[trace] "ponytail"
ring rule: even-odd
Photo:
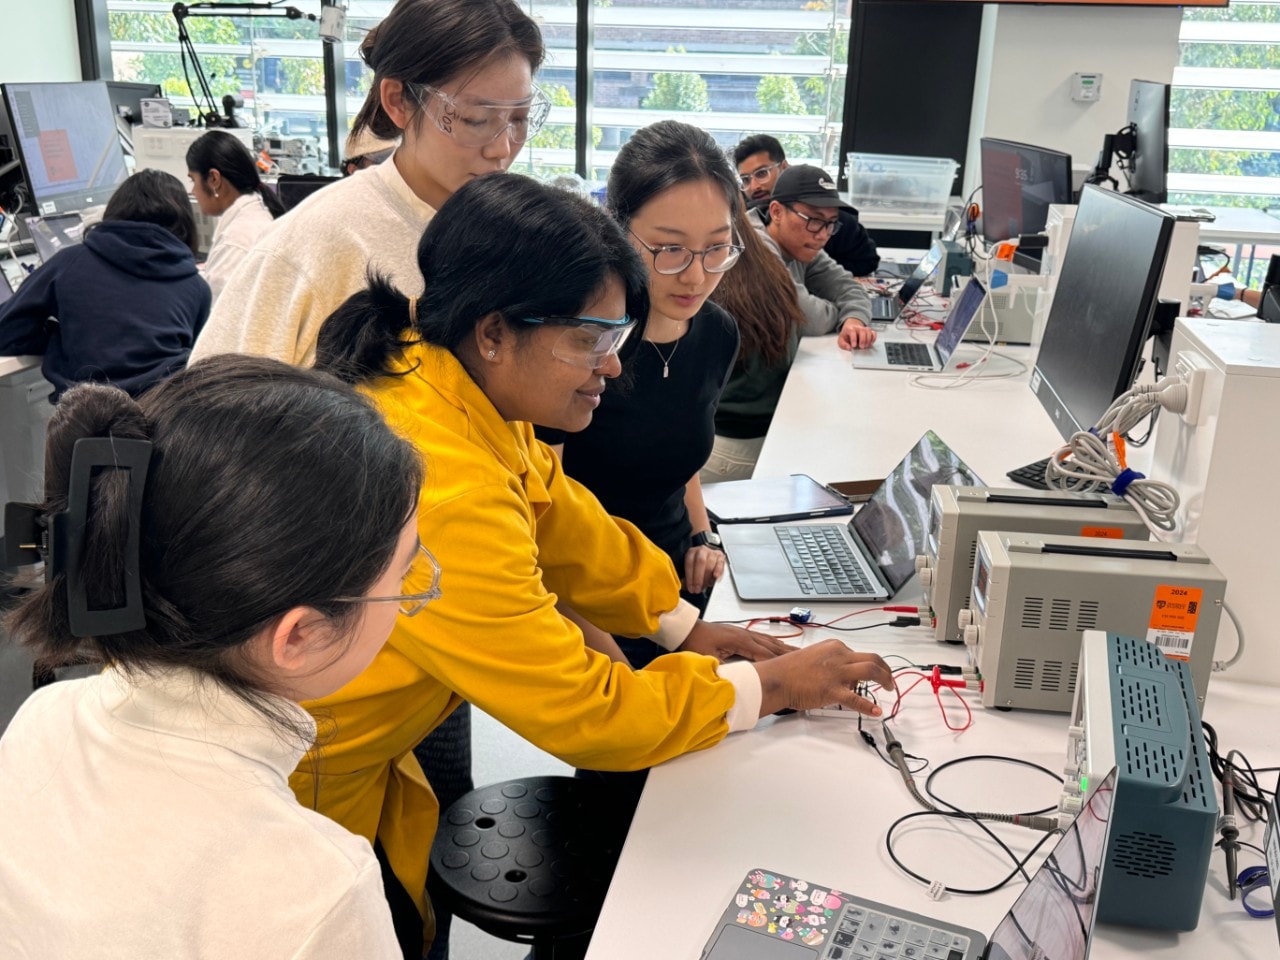
[[[351,385],[386,376],[404,375],[408,370],[393,371],[390,361],[408,346],[419,342],[416,318],[417,298],[410,299],[395,289],[387,279],[372,271],[368,276],[369,286],[348,298],[326,319],[318,335],[315,367]]]
[[[75,563],[69,566],[61,556],[47,583],[13,613],[8,626],[14,637],[28,637],[41,662],[51,666],[101,659],[92,640],[73,631],[70,595],[81,595],[89,610],[112,610],[126,606],[124,586],[127,570],[137,570],[137,558],[125,556],[130,537],[130,484],[141,481],[123,469],[99,469],[92,478],[86,505],[70,504],[72,467],[77,441],[91,439],[150,441],[151,425],[136,402],[120,389],[92,383],[73,388],[59,403],[50,422],[46,444],[46,500],[35,511],[48,522],[54,515],[85,509],[84,537]]]
[[[257,191],[260,196],[265,207],[271,215],[273,219],[277,218],[284,214],[285,210],[281,201],[275,191],[260,181],[257,186]]]

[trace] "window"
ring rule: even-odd
[[[593,1],[595,48],[589,54],[593,77],[590,176],[603,180],[619,146],[637,129],[662,118],[681,119],[709,130],[727,150],[749,133],[767,132],[779,137],[791,159],[836,167],[844,94],[850,20],[848,0],[774,0],[766,6],[755,0]],[[269,133],[326,138],[321,40],[315,23],[307,20],[219,15],[186,20],[215,100],[227,93],[241,96],[259,128]],[[554,102],[548,124],[518,157],[515,168],[542,175],[573,172],[576,146],[576,3],[525,0],[524,7],[542,26],[548,55],[537,80]],[[178,106],[195,106],[182,67],[171,4],[154,0],[108,0],[114,79],[158,82]],[[389,13],[394,0],[351,0],[348,7],[346,55],[347,118],[356,116],[372,81],[357,53],[362,36]],[[290,0],[305,13],[319,13],[319,0]]]
[[[1171,202],[1280,210],[1280,3],[1275,0],[1235,0],[1229,9],[1186,9],[1181,30],[1179,66],[1175,69],[1170,114],[1168,183]],[[1252,257],[1237,278],[1257,285],[1267,259]]]

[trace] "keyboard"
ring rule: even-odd
[[[884,346],[887,362],[893,365],[933,367],[933,357],[927,345],[920,343],[896,341],[885,341]]]
[[[1045,472],[1050,458],[1043,459],[1010,471],[1006,475],[1012,480],[1022,485],[1037,489],[1046,490],[1050,489],[1045,481]]]
[[[821,955],[824,960],[875,960],[880,957],[895,960],[963,960],[970,945],[970,937],[944,929],[939,929],[918,921],[861,905],[855,901],[846,905],[838,917],[826,952]]]
[[[778,526],[774,529],[803,593],[820,596],[852,594],[873,596],[877,589],[842,535],[843,526],[827,525]]]
[[[871,309],[872,320],[889,321],[896,319],[901,311],[900,302],[896,296],[880,296],[871,298]]]

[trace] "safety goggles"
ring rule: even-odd
[[[402,584],[411,588],[426,586],[423,590],[399,595],[379,597],[340,597],[335,599],[341,602],[354,603],[397,602],[402,615],[412,617],[422,610],[428,603],[441,597],[440,581],[441,577],[441,568],[439,563],[426,547],[419,544],[416,555]]]
[[[592,317],[530,317],[521,319],[525,323],[564,327],[563,331],[552,347],[551,353],[559,360],[577,366],[593,370],[601,366],[608,357],[617,353],[636,326],[635,321],[625,314],[620,320],[614,320]]]
[[[441,131],[463,146],[478,147],[487,145],[506,133],[512,144],[521,145],[537,134],[549,115],[551,104],[545,93],[535,86],[531,96],[517,100],[494,100],[465,95],[453,96],[427,84],[406,83],[405,87],[423,111]]]

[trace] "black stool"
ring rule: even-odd
[[[462,796],[443,812],[430,857],[429,895],[457,915],[497,938],[531,945],[533,960],[563,960],[584,955],[625,838],[628,820],[603,799],[609,792],[596,783],[564,777],[529,777],[480,788]]]

